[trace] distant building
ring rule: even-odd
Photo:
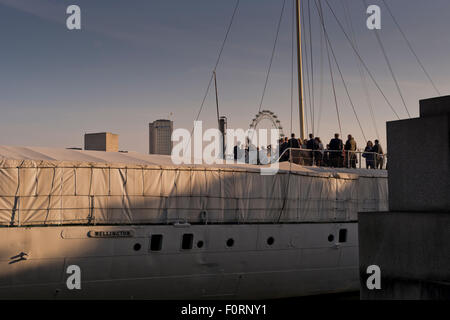
[[[90,133],[84,135],[84,142],[85,150],[108,151],[115,152],[119,152],[118,141],[120,135],[107,132],[101,133]]]
[[[171,137],[173,129],[173,121],[169,120],[165,120],[161,119],[162,120],[157,120],[149,124],[149,154],[154,154],[171,155],[172,149],[172,145]]]

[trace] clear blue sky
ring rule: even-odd
[[[0,0],[0,145],[65,147],[82,146],[84,132],[109,131],[120,134],[120,149],[148,152],[148,122],[165,117],[172,111],[175,128],[191,128],[197,113],[234,6],[233,0]],[[247,128],[258,109],[282,0],[242,0],[219,66],[217,70],[221,110],[229,119],[229,127]],[[448,94],[450,69],[449,0],[387,0],[442,94]],[[418,100],[436,95],[406,46],[379,0],[369,0],[369,4],[379,4],[382,8],[382,37],[412,115],[418,116]],[[290,78],[291,0],[288,0],[263,109],[269,109],[277,113],[286,130],[290,132]],[[348,0],[359,46],[363,57],[402,118],[406,115],[372,31],[367,30],[365,9],[360,0]],[[326,24],[368,139],[376,138],[366,101],[363,94],[356,62],[351,50],[326,8]],[[327,76],[324,81],[324,102],[318,135],[326,142],[338,130],[335,108]],[[335,70],[343,134],[353,133],[360,147],[365,144]],[[385,142],[385,122],[396,118],[372,84],[369,87],[381,140]],[[70,31],[65,27],[66,7],[71,4],[80,5],[82,13],[82,31]],[[207,127],[215,126],[215,100],[211,90],[201,117]],[[319,39],[314,39],[315,69],[319,67]],[[341,0],[331,0],[332,7],[343,17]],[[298,132],[298,114],[295,109],[293,131]],[[313,30],[318,30],[318,20],[314,13]]]

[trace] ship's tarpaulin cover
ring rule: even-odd
[[[126,153],[59,149],[32,147],[14,147],[0,146],[0,225],[11,226],[65,224],[118,224],[187,222],[192,223],[251,223],[286,222],[356,221],[358,211],[384,211],[388,210],[387,173],[380,170],[358,170],[304,167],[281,162],[279,172],[275,175],[260,175],[260,166],[242,164],[222,165],[192,165],[174,166],[169,156],[149,155],[132,152]]]

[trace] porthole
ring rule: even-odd
[[[230,238],[229,238],[226,243],[227,247],[232,247],[234,244],[234,239]]]
[[[197,242],[197,246],[198,248],[202,248],[204,244],[205,243],[201,240]]]
[[[331,242],[334,240],[334,235],[330,234],[328,237],[328,241]]]
[[[269,237],[267,240],[267,244],[270,246],[274,244],[275,239],[273,237]]]
[[[139,243],[135,243],[137,244],[134,244],[133,248],[135,251],[139,251],[141,248],[141,244]]]

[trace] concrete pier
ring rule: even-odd
[[[387,131],[389,162],[388,166],[389,180],[389,212],[359,213],[359,253],[361,292],[361,299],[450,299],[450,96],[420,100],[420,118],[387,122]],[[372,265],[380,267],[381,289],[368,289],[367,280],[371,275],[367,273],[367,268]]]

